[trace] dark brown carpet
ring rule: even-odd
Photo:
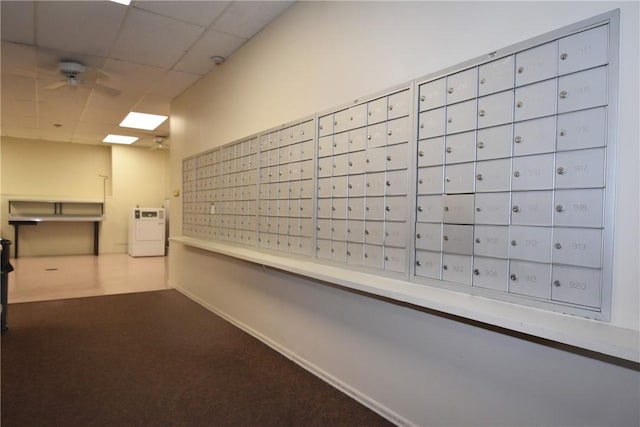
[[[262,343],[218,317],[174,290],[9,305],[9,332],[2,337],[1,362],[1,414],[3,427],[24,426],[374,426],[391,425],[386,420],[288,360]]]

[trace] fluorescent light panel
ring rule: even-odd
[[[136,137],[119,135],[108,134],[103,140],[103,142],[109,143],[122,144],[131,144],[138,140],[140,138]]]
[[[130,112],[120,124],[121,127],[133,128],[147,130],[154,130],[168,118],[167,116],[144,113],[134,112]]]
[[[131,0],[109,0],[115,3],[118,3],[127,6],[130,4]]]

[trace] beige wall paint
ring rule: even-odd
[[[497,330],[489,330],[435,313],[417,310],[211,253],[174,244],[170,253],[170,283],[242,326],[292,358],[398,420],[419,425],[587,425],[637,425],[640,419],[637,409],[639,371]],[[617,7],[621,8],[621,44],[620,81],[625,93],[638,93],[638,3],[625,2],[299,2],[221,66],[172,103],[172,189],[180,188],[182,158],[418,77]],[[638,330],[638,196],[638,97],[622,96],[620,102],[614,280],[613,324]],[[172,206],[172,235],[180,235],[181,206],[179,197]]]
[[[128,208],[136,205],[161,206],[166,194],[168,170],[168,152],[161,150],[151,151],[141,148],[114,146],[73,144],[66,142],[58,142],[2,137],[1,153],[1,208],[3,213],[1,225],[3,237],[14,240],[14,229],[7,223],[8,199],[85,200],[102,200],[106,198],[105,217],[100,230],[100,253],[127,253]],[[20,256],[83,254],[93,254],[93,238],[92,225],[88,223],[45,223],[35,226],[23,226],[20,230]],[[103,194],[103,179],[98,175],[107,175],[106,194]]]

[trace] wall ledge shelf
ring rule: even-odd
[[[170,240],[191,247],[213,252],[347,288],[405,303],[548,340],[636,363],[640,363],[640,332],[620,327],[613,324],[535,308],[444,289],[438,288],[323,264],[314,261],[280,256],[245,247],[236,246],[183,236],[170,238]]]

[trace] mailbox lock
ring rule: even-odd
[[[557,249],[561,249],[562,247],[560,243],[557,243],[553,246]]]
[[[368,140],[371,140],[372,138],[371,134],[370,136],[369,134],[367,137]]]
[[[516,178],[520,176],[520,175],[519,171],[515,171],[513,174]]]
[[[487,79],[483,78],[480,80],[480,84],[485,84],[486,80]]]
[[[390,181],[386,181],[386,186],[391,186],[391,182]]]
[[[560,57],[561,60],[566,60],[568,56],[568,54],[566,53],[562,53]]]
[[[417,260],[416,263],[417,266],[421,266],[422,264],[423,263],[419,260]]]
[[[448,93],[451,94],[454,92],[454,88],[453,87],[449,87],[448,89]]]
[[[423,94],[420,98],[420,101],[423,102],[427,99],[425,97]]]
[[[564,174],[566,171],[564,167],[561,166],[557,168],[557,173],[560,175]]]
[[[522,141],[522,137],[521,136],[517,136],[514,138],[514,142],[519,143],[523,142]]]
[[[353,166],[353,162],[351,161],[349,161],[349,165],[350,167]]]
[[[447,148],[446,146],[446,151],[447,153],[451,153],[453,151],[452,147],[448,146]]]
[[[481,242],[480,238],[476,238],[475,241],[475,242],[479,244],[480,242],[481,244]]]
[[[339,123],[336,121],[334,121],[334,125],[337,125]]]
[[[478,269],[474,269],[473,274],[477,276],[481,273],[480,272]]]
[[[449,122],[447,123],[452,123],[452,121],[453,121],[451,117],[449,117],[447,121]]]
[[[389,111],[390,110],[393,110],[393,105],[392,104],[388,106]]]
[[[444,241],[448,241],[449,239],[450,238],[446,235],[442,237],[444,238],[443,239]]]
[[[348,184],[348,188],[351,189],[353,188],[353,186],[350,182],[350,184]]]
[[[518,205],[514,205],[512,208],[512,210],[514,213],[518,213],[520,210],[520,209]]]
[[[447,212],[449,211],[449,207],[448,206],[444,206],[444,211]]]
[[[562,129],[564,130],[560,130],[559,135],[562,136],[566,136],[567,133],[566,130]]]
[[[352,211],[352,207],[350,206],[348,206],[348,211],[351,212]]]
[[[385,209],[387,212],[390,212],[391,210],[390,206],[386,206]]]
[[[424,123],[421,123],[420,126],[421,129],[424,129]]]
[[[365,161],[367,164],[370,163],[370,159],[367,158]]]
[[[417,209],[420,213],[421,212],[423,211],[423,208],[420,206],[418,206]]]
[[[416,236],[417,239],[421,239],[421,237],[422,237],[420,233],[419,232]]]
[[[481,142],[478,142],[477,147],[480,149],[484,148],[484,144],[481,140]]]
[[[482,210],[480,207],[476,207],[476,211],[479,212],[483,211]]]
[[[518,101],[516,104],[517,109],[518,108],[522,108],[523,107],[523,103],[522,101]]]
[[[369,231],[367,230],[365,230],[365,235],[369,235]]]
[[[418,153],[420,157],[423,157],[424,156],[424,152],[423,151],[419,151],[419,153]]]
[[[513,240],[510,242],[512,246],[517,246],[517,241],[515,240]]]
[[[351,255],[350,251],[345,252],[347,253],[347,256],[351,256]]]
[[[561,282],[558,280],[556,280],[553,282],[554,286],[559,287],[561,286]]]
[[[524,69],[524,67],[520,66],[522,67],[519,67],[517,71],[519,74],[523,73]]]
[[[389,154],[386,159],[388,160],[386,161],[391,161],[392,158]]]
[[[556,209],[557,212],[563,212],[564,210],[564,209],[563,205],[557,205],[555,209]]]
[[[388,133],[389,136],[393,135],[392,134],[392,130],[389,130]]]
[[[483,180],[483,175],[481,174],[477,174],[476,179],[479,181]]]
[[[384,260],[386,261],[390,261],[389,260],[388,256],[385,256]]]
[[[510,278],[512,281],[516,281],[517,280],[517,276],[516,274],[512,274],[511,273]]]
[[[563,90],[559,93],[559,97],[562,99],[564,99],[568,96],[568,92]]]
[[[443,268],[442,266],[443,270],[448,270],[448,266],[445,264],[444,266],[443,264]]]
[[[485,115],[485,110],[479,110],[478,114],[481,118],[482,117]]]
[[[446,177],[445,180],[447,182],[451,182],[451,178],[450,177]]]
[[[365,258],[368,258],[368,254],[366,252],[364,255]]]
[[[418,183],[421,184],[423,184],[423,179],[419,179]]]

